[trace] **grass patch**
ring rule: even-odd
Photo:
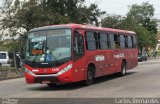
[[[0,67],[0,70],[16,70],[15,67],[11,67],[4,66]]]

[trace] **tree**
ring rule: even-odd
[[[156,25],[157,27],[156,20],[152,19],[154,15],[154,10],[153,5],[151,5],[146,2],[144,3],[140,4],[142,5],[135,4],[131,6],[129,12],[128,12],[126,17],[116,16],[109,16],[109,15],[103,19],[102,20],[102,26],[104,27],[108,27],[122,29],[134,31],[137,33],[138,39],[138,45],[141,50],[142,50],[143,47],[149,47],[153,48],[155,47],[157,42],[157,38],[156,33],[157,35],[157,30]]]
[[[84,0],[33,0],[23,1],[23,2],[19,0],[4,0],[4,6],[0,8],[2,15],[3,15],[1,19],[0,20],[1,29],[6,30],[8,31],[11,36],[14,36],[18,34],[21,36],[25,33],[24,32],[28,31],[33,28],[42,26],[58,24],[75,23],[88,23],[93,24],[98,26],[99,24],[98,18],[106,12],[100,10],[96,4],[91,4],[90,6],[86,6]],[[21,39],[22,41],[22,38],[18,38]]]
[[[8,28],[13,31],[16,30],[16,31],[21,28],[25,29],[27,31],[31,29],[32,28],[47,25],[53,24],[72,23],[70,22],[79,23],[91,23],[99,26],[98,19],[101,15],[105,13],[105,12],[100,10],[96,4],[92,4],[88,7],[84,4],[84,0],[41,0],[42,1],[36,0],[30,0],[27,2],[20,2],[19,0],[15,0],[17,1],[10,3],[6,2],[8,8],[5,8],[1,10],[5,12],[1,12],[5,15],[1,20],[1,24],[3,29],[7,29]]]
[[[152,47],[153,49],[156,45],[157,41],[156,33],[157,35],[157,30],[156,25],[157,27],[156,21],[153,19],[152,19],[154,15],[154,9],[153,5],[152,5],[147,2],[145,2],[140,5],[136,4],[132,5],[127,15],[127,19],[129,20],[133,20],[134,21],[134,25],[137,26],[141,26],[145,28],[145,29],[145,31],[143,31],[144,29],[142,29],[143,33],[139,34],[139,39],[140,38],[142,38],[140,39],[144,41],[147,43],[143,43],[139,45],[141,46],[145,46],[144,45],[147,47]],[[145,40],[146,39],[145,35],[146,37],[145,33],[146,35],[146,31],[148,31],[147,36],[147,38],[149,39]],[[141,34],[143,37],[140,36]],[[131,22],[128,23],[131,24]],[[138,29],[134,30],[137,32],[136,30]]]
[[[89,7],[84,4],[84,1],[86,0],[60,0],[62,1],[56,0],[43,0],[43,4],[45,4],[50,11],[58,13],[63,17],[66,18],[67,22],[82,23],[89,23],[93,24],[93,23],[98,26],[99,25],[98,20],[98,19],[101,15],[105,14],[105,12],[100,10],[96,4],[91,4]],[[59,22],[62,20],[64,19],[60,19]]]
[[[130,9],[128,13],[127,12],[127,17],[130,18],[131,18],[137,21],[137,23],[141,23],[144,24],[147,22],[145,20],[149,18],[152,18],[154,15],[154,9],[153,5],[152,5],[147,2],[143,2],[143,3],[139,5],[137,4],[133,4],[131,7],[130,5]]]
[[[104,27],[113,28],[117,29],[121,29],[122,27],[122,22],[124,19],[124,17],[119,16],[115,15],[111,16],[109,15],[103,19],[102,19],[101,23],[103,28]]]

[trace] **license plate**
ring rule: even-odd
[[[42,81],[42,84],[46,84],[51,83],[50,81]]]

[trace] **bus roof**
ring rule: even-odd
[[[133,34],[137,34],[135,32],[131,31],[124,30],[118,29],[108,28],[100,27],[96,27],[87,25],[79,24],[72,23],[68,24],[64,24],[56,25],[52,25],[41,27],[35,28],[30,30],[30,32],[37,31],[39,31],[51,29],[55,29],[68,28],[77,28],[86,29],[93,30],[91,29],[95,30],[102,31],[117,32],[120,33]]]

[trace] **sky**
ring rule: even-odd
[[[129,7],[127,6],[130,6],[134,4],[142,4],[144,2],[149,2],[147,3],[152,4],[155,9],[155,16],[153,17],[160,19],[160,0],[86,0],[87,5],[88,4],[93,3],[97,3],[100,9],[107,12],[107,14],[118,15],[120,15],[125,16],[128,11],[129,11]]]
[[[128,5],[129,6],[131,6],[133,4],[140,4],[144,2],[149,2],[149,4],[153,4],[153,6],[155,9],[155,18],[156,18],[160,19],[160,0],[86,0],[86,4],[95,3],[97,3],[100,9],[107,12],[107,14],[110,14],[115,15],[113,14],[118,15],[120,15],[125,16],[129,9]],[[0,5],[2,5],[2,0],[0,0]]]

